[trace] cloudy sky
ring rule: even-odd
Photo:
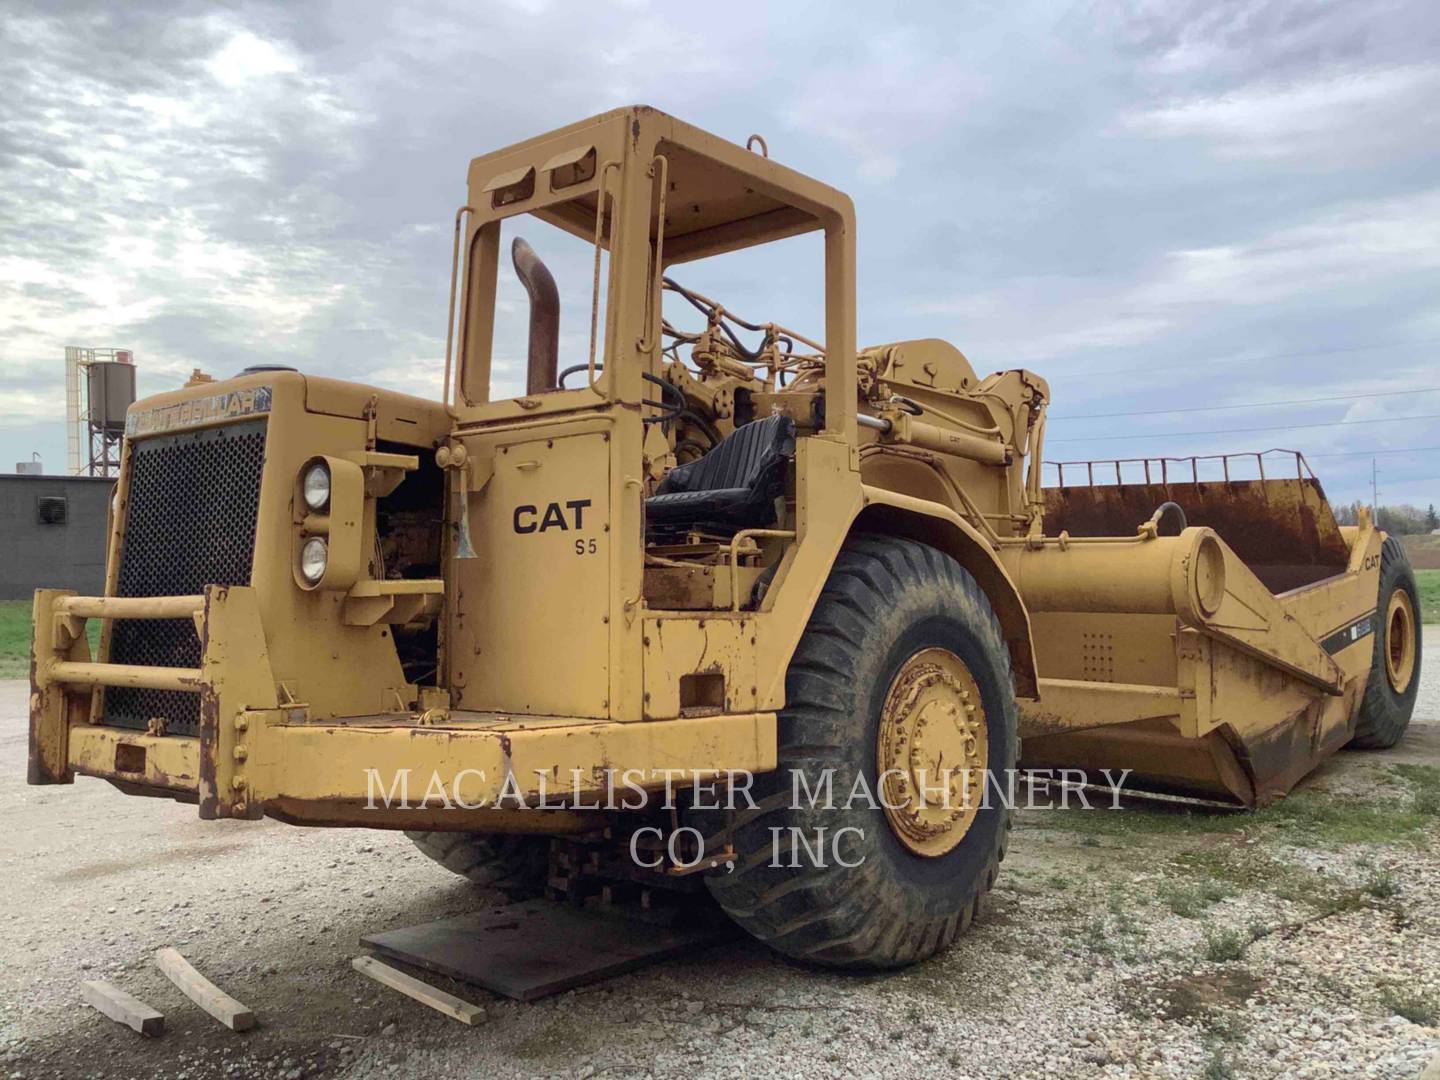
[[[852,193],[860,216],[860,340],[939,336],[956,342],[982,371],[1025,365],[1050,378],[1055,400],[1048,457],[1070,460],[1288,447],[1306,451],[1334,499],[1368,498],[1372,460],[1378,463],[1382,501],[1440,502],[1440,6],[1425,1],[1327,3],[1225,0],[879,4],[728,3],[721,18],[705,5],[593,2],[180,4],[0,3],[0,468],[39,452],[52,472],[63,466],[63,345],[123,346],[136,351],[142,394],[175,387],[195,365],[220,376],[262,359],[414,391],[439,392],[451,222],[471,156],[618,105],[644,101],[737,141],[762,132],[774,157]],[[811,329],[813,284],[804,257],[732,303],[741,313]]]

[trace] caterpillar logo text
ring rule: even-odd
[[[515,508],[512,519],[514,531],[519,534],[542,532],[552,529],[566,531],[583,528],[583,515],[585,508],[591,507],[591,499],[576,499],[562,503],[551,502],[542,511],[535,505],[520,505]],[[571,515],[567,520],[567,510]]]

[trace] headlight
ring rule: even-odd
[[[331,493],[331,477],[329,467],[323,462],[317,462],[309,467],[304,474],[302,482],[302,491],[304,500],[309,509],[316,512],[323,510],[328,504]]]
[[[301,551],[299,567],[302,577],[311,584],[317,584],[325,574],[328,561],[328,551],[325,539],[314,537],[304,543]]]

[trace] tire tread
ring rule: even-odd
[[[770,868],[768,826],[793,812],[786,802],[777,802],[734,831],[741,857],[732,873],[706,878],[708,887],[727,914],[751,934],[781,952],[803,961],[841,968],[890,968],[912,963],[945,948],[970,925],[1008,847],[1013,812],[1006,809],[982,870],[975,874],[957,910],[932,915],[922,912],[918,899],[897,911],[876,877],[882,870],[868,859],[840,887],[831,868],[810,866]],[[983,591],[968,572],[939,550],[911,540],[865,535],[850,539],[837,558],[787,673],[787,705],[781,717],[777,776],[796,766],[844,769],[847,740],[853,739],[853,714],[845,703],[867,625],[899,589],[939,590],[955,597],[959,610],[953,613],[986,639],[1004,685],[1012,685],[1008,652],[998,618]],[[1010,724],[1012,743],[1003,759],[1018,762],[1020,740]]]

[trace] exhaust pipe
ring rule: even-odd
[[[516,237],[512,245],[512,259],[515,270],[529,297],[530,310],[526,391],[528,395],[542,394],[556,389],[558,362],[559,296],[554,277],[531,246],[522,238]]]

